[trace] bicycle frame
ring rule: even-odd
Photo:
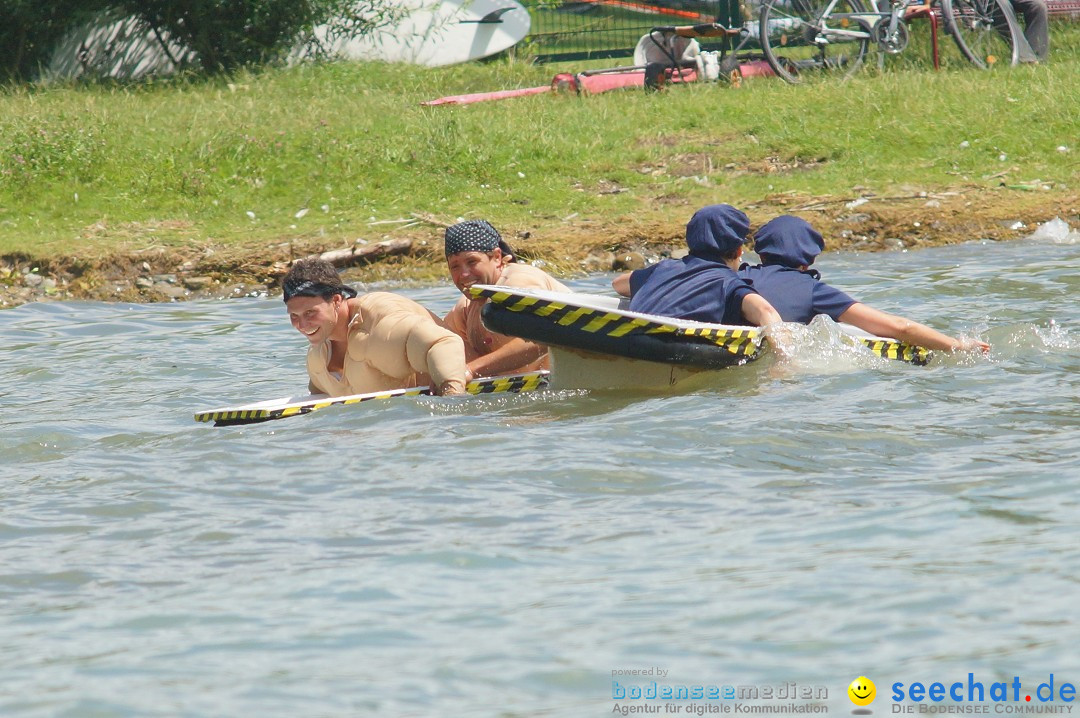
[[[926,4],[923,0],[889,0],[889,11],[867,11],[855,13],[833,13],[840,0],[830,0],[819,16],[819,25],[816,29],[818,34],[814,39],[814,43],[827,43],[830,37],[853,39],[867,39],[877,44],[882,50],[892,55],[904,50],[902,46],[890,43],[895,41],[900,28],[908,17],[910,7],[924,8]],[[853,22],[863,29],[857,30],[829,26],[831,20],[837,20],[841,23]],[[880,28],[881,23],[887,21],[887,28]]]
[[[765,58],[776,74],[788,82],[798,83],[804,69],[843,70],[848,77],[860,68],[872,51],[876,54],[879,68],[883,68],[886,55],[895,55],[905,51],[910,41],[909,20],[920,17],[930,19],[935,68],[939,66],[937,35],[938,21],[942,20],[966,59],[984,70],[999,64],[1015,64],[1019,61],[1018,48],[1023,46],[1023,36],[1009,0],[824,0],[824,8],[815,0],[764,0],[758,22],[758,36]]]

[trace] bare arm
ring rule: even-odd
[[[744,318],[756,326],[762,327],[772,324],[782,322],[782,319],[770,303],[759,294],[748,294],[742,299],[741,310]]]
[[[946,335],[920,323],[875,309],[857,301],[839,317],[839,321],[853,325],[875,335],[895,338],[906,343],[927,348],[952,351],[976,348],[985,353],[991,348],[988,343],[972,339],[957,339]]]
[[[433,392],[440,395],[464,393],[465,377],[465,361],[464,344],[460,337],[434,321],[414,316],[407,316],[399,319],[391,328],[383,329],[380,336],[386,346],[384,351],[390,359],[384,372],[390,374],[393,369],[413,371],[430,376]],[[391,366],[400,362],[402,348],[406,365]]]
[[[747,295],[742,299],[741,310],[744,318],[756,326],[763,328],[772,348],[781,357],[788,357],[792,353],[784,347],[790,339],[790,334],[784,327],[781,317],[772,305],[759,294],[752,293]]]
[[[626,272],[619,275],[612,281],[612,286],[615,291],[622,296],[629,297],[631,296],[630,280],[631,272]]]
[[[547,351],[547,347],[521,338],[512,338],[509,342],[487,354],[478,357],[468,362],[467,367],[467,378],[490,376],[515,372],[524,368],[544,355]]]
[[[440,395],[448,395],[461,394],[465,392],[466,370],[464,363],[464,345],[460,338],[448,332],[448,336],[439,339],[430,345],[426,353],[427,372],[432,378],[433,393]]]

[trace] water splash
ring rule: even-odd
[[[1011,356],[1033,351],[1043,353],[1066,352],[1080,348],[1080,341],[1066,328],[1051,318],[1043,324],[1032,323],[1016,324],[1005,327],[1000,327],[992,331],[988,340],[992,343],[995,353],[1001,352]]]
[[[1080,243],[1080,230],[1071,229],[1070,224],[1058,216],[1038,226],[1034,232],[1026,237],[1027,240],[1046,242],[1056,244],[1075,244]]]
[[[879,369],[887,367],[894,362],[877,356],[855,338],[845,332],[837,323],[827,316],[819,314],[809,325],[785,324],[792,340],[787,363],[800,372],[819,374],[839,374],[864,369]]]

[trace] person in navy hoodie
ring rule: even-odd
[[[743,212],[728,204],[709,205],[695,213],[686,227],[686,238],[689,254],[681,260],[667,259],[648,267],[618,276],[612,283],[616,291],[632,298],[628,309],[638,312],[719,324],[764,326],[781,322],[781,317],[769,303],[736,273],[749,231],[749,220]]]
[[[871,334],[894,338],[907,343],[927,348],[953,351],[975,349],[987,352],[991,346],[981,340],[950,337],[920,323],[872,308],[820,280],[820,274],[809,267],[824,248],[823,236],[803,219],[790,215],[782,215],[766,223],[755,234],[755,249],[762,263],[755,266],[741,264],[738,275],[751,283],[754,289],[770,303],[786,322],[808,323],[817,315],[824,314],[836,321],[853,325]]]

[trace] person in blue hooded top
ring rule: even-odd
[[[612,283],[616,291],[631,298],[629,309],[637,312],[720,324],[765,326],[781,322],[781,316],[754,288],[736,274],[749,230],[749,220],[743,212],[727,204],[709,205],[695,213],[685,228],[689,254],[681,260],[667,259],[648,267],[618,276]]]
[[[761,264],[754,266],[742,263],[738,275],[751,282],[755,290],[767,299],[785,321],[807,324],[818,314],[825,314],[835,321],[850,324],[872,334],[891,337],[907,343],[929,348],[953,351],[976,348],[984,352],[989,351],[989,344],[975,339],[953,338],[917,322],[872,308],[820,280],[820,273],[809,268],[824,249],[824,239],[808,222],[796,216],[782,215],[769,221],[755,233],[754,248],[761,260]]]

